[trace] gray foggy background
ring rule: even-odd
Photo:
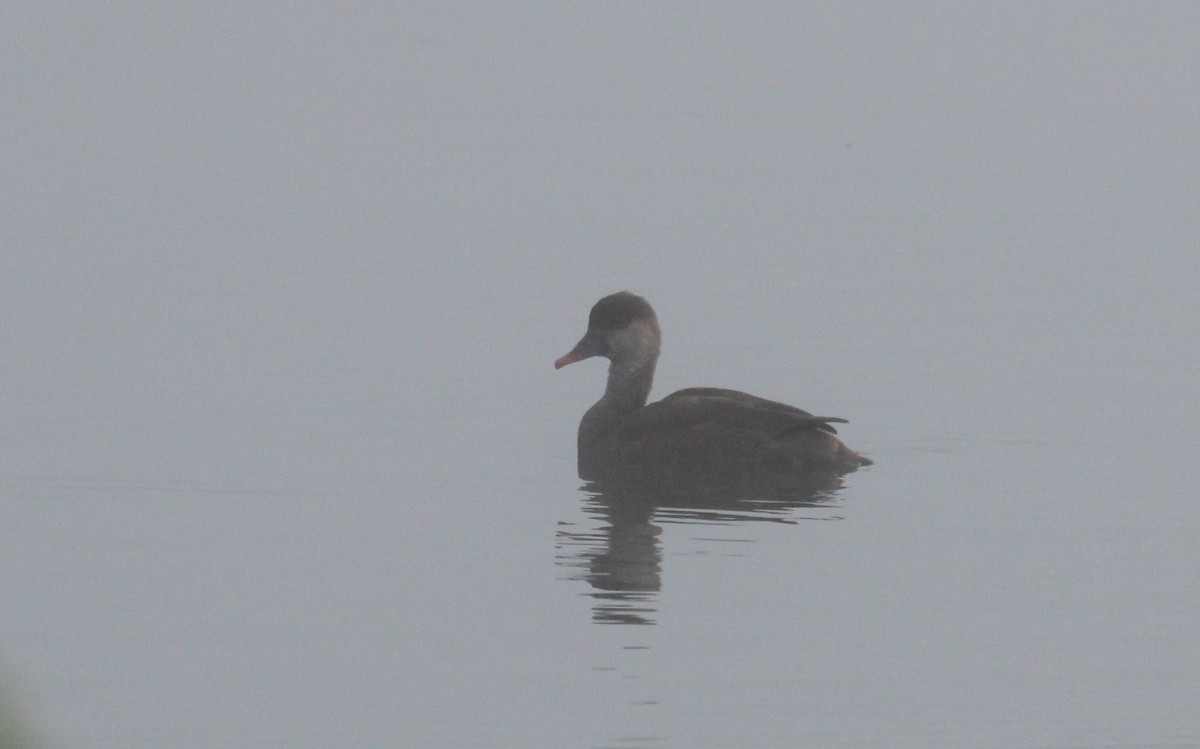
[[[473,746],[1200,746],[1200,578],[1197,446],[1200,300],[1200,6],[1189,3],[1032,3],[946,3],[201,5],[11,3],[0,6],[0,331],[0,690],[14,714],[0,728],[54,747]],[[575,425],[603,386],[599,362],[552,370],[582,332],[595,299],[627,287],[654,303],[666,334],[655,397],[692,384],[729,386],[847,418],[846,443],[876,458],[825,506],[707,516],[664,510],[640,526],[656,583],[635,596],[604,590],[593,573],[616,524],[575,479]],[[610,606],[647,626],[606,626]]]

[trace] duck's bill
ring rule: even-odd
[[[593,338],[585,335],[571,351],[565,355],[557,359],[554,364],[556,369],[560,369],[563,367],[591,357],[601,355],[603,352],[600,347]]]

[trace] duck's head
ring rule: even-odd
[[[570,352],[555,361],[556,369],[591,357],[602,356],[617,364],[631,368],[657,358],[661,342],[661,334],[655,312],[645,299],[629,292],[623,291],[602,298],[593,307],[590,313],[587,332]]]

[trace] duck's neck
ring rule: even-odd
[[[603,397],[586,412],[579,425],[578,444],[581,477],[596,473],[596,466],[608,459],[608,452],[615,448],[610,439],[621,422],[627,415],[645,406],[652,385],[656,362],[654,357],[631,366],[615,362],[610,364],[607,386]]]
[[[610,363],[606,389],[604,395],[599,403],[605,403],[608,408],[620,414],[626,414],[641,408],[646,404],[653,382],[656,365],[656,357],[637,362],[630,363],[614,361]]]
[[[606,465],[618,461],[622,446],[619,428],[629,416],[645,406],[651,389],[660,349],[661,337],[656,319],[651,315],[619,330],[607,333],[605,339],[610,361],[607,384],[604,395],[585,414],[580,424],[578,438],[580,477],[592,477],[603,472]]]

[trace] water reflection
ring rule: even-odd
[[[595,523],[587,530],[570,523],[561,524],[557,546],[557,564],[572,570],[567,579],[586,581],[592,588],[593,622],[610,624],[655,624],[657,596],[663,577],[660,523],[723,525],[751,522],[796,523],[802,520],[831,520],[838,516],[805,516],[797,513],[805,508],[833,508],[843,484],[841,474],[820,474],[731,484],[674,482],[667,484],[589,482],[581,487],[584,514]]]

